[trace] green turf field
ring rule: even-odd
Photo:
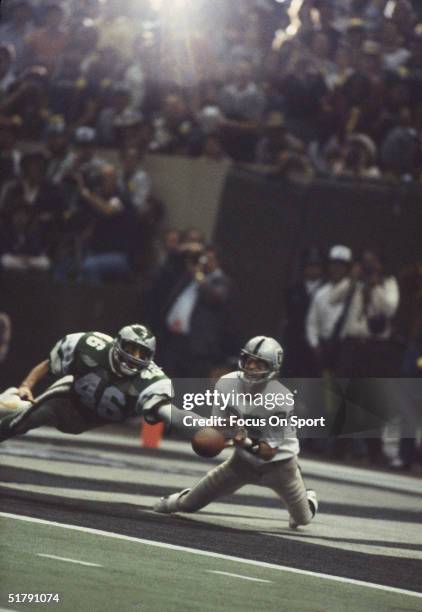
[[[123,612],[133,610],[166,612],[171,611],[235,611],[264,610],[282,612],[326,612],[359,611],[384,612],[401,610],[422,611],[422,598],[314,577],[220,558],[204,556],[185,551],[175,550],[66,529],[57,526],[27,522],[0,517],[1,544],[0,549],[0,609],[21,610],[44,608],[83,612],[110,611]],[[59,593],[60,603],[8,603],[8,593]],[[87,566],[39,556],[40,553],[100,565],[101,567]],[[259,580],[260,582],[213,572],[225,572]]]

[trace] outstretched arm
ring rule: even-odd
[[[22,398],[30,401],[34,401],[34,399],[32,391],[36,384],[44,378],[48,374],[49,370],[49,360],[47,359],[38,364],[30,371],[21,384],[18,389],[18,395]]]

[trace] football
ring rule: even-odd
[[[223,434],[215,429],[210,427],[208,427],[200,430],[195,433],[191,441],[192,447],[196,454],[208,458],[217,456],[224,448],[226,440]]]

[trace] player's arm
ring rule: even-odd
[[[136,412],[142,415],[145,421],[149,424],[155,424],[163,422],[180,434],[191,437],[199,427],[191,426],[187,427],[184,422],[184,418],[188,414],[198,418],[200,417],[191,411],[187,412],[176,407],[173,402],[173,390],[171,381],[166,378],[162,378],[153,382],[146,390],[140,394],[137,404]]]
[[[169,398],[160,398],[157,402],[153,410],[148,413],[144,417],[145,421],[151,424],[159,422],[163,422],[179,434],[189,438],[197,431],[202,428],[192,423],[188,426],[184,423],[184,418],[188,415],[194,418],[201,418],[197,414],[191,411],[188,412],[175,406]]]
[[[70,334],[66,336],[57,343],[52,350],[48,359],[44,360],[35,366],[29,373],[22,382],[18,390],[18,394],[21,399],[25,399],[30,401],[34,401],[33,390],[40,381],[46,377],[49,372],[58,376],[68,374],[72,363],[76,347],[79,341],[84,334],[80,333],[78,334]]]
[[[49,372],[49,359],[46,359],[35,366],[28,374],[25,378],[20,385],[18,389],[18,394],[21,399],[25,399],[30,401],[34,401],[32,390]]]

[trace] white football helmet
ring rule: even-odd
[[[241,351],[238,365],[241,372],[241,377],[247,382],[252,384],[269,381],[279,375],[280,370],[283,358],[283,350],[279,343],[273,338],[264,336],[256,336],[248,341]],[[255,360],[255,365],[251,367],[251,360]]]
[[[156,339],[152,332],[145,326],[136,324],[123,327],[118,333],[114,341],[112,349],[112,355],[115,366],[121,374],[130,376],[136,374],[149,365],[154,356],[156,348]],[[141,358],[133,356],[128,350],[131,344],[139,348],[142,354]]]

